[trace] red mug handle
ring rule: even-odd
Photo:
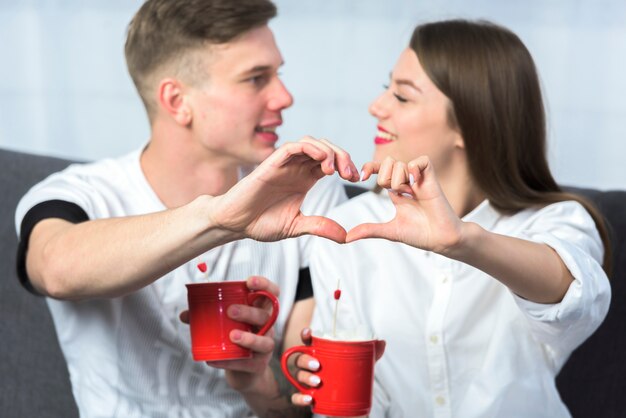
[[[271,301],[272,305],[272,311],[269,319],[264,325],[256,334],[259,335],[265,335],[273,325],[276,321],[279,310],[279,302],[275,295],[267,291],[261,290],[257,290],[259,291],[254,291],[248,294],[247,301],[249,305],[253,305],[253,302],[260,297],[266,297]]]
[[[294,354],[297,353],[307,354],[311,356],[315,356],[315,348],[308,346],[295,346],[286,350],[283,354],[281,358],[281,367],[284,374],[287,379],[302,393],[307,394],[312,396],[313,390],[310,388],[304,386],[293,377],[290,372],[287,365],[289,357]]]

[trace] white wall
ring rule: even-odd
[[[271,23],[285,59],[283,78],[295,97],[295,106],[285,112],[285,124],[280,131],[282,139],[296,139],[305,134],[329,138],[349,150],[359,165],[372,155],[376,121],[367,113],[367,106],[381,91],[400,51],[406,46],[415,23],[450,17],[486,18],[509,27],[521,37],[535,58],[542,79],[549,120],[550,161],[557,180],[562,183],[603,188],[626,188],[626,172],[620,161],[626,152],[626,3],[622,0],[593,1],[571,0],[529,0],[522,2],[441,0],[437,1],[381,0],[318,0],[311,2],[276,0],[280,16]],[[86,2],[75,0],[0,0],[0,147],[85,159],[117,155],[136,147],[148,138],[148,127],[141,104],[128,77],[123,59],[123,45],[126,26],[141,0],[106,0]]]

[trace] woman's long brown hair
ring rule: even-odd
[[[410,43],[426,73],[440,91],[451,101],[449,116],[450,125],[459,130],[464,140],[471,176],[495,208],[504,213],[512,214],[529,207],[538,207],[557,202],[572,200],[581,203],[593,218],[604,245],[603,266],[608,275],[610,271],[611,249],[606,226],[602,216],[592,204],[581,196],[564,192],[555,181],[550,171],[546,155],[546,129],[545,114],[538,75],[531,55],[520,39],[506,28],[484,21],[449,20],[420,25],[414,30]]]

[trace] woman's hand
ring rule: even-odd
[[[296,373],[297,380],[302,384],[309,387],[318,387],[321,383],[321,378],[314,373],[320,369],[320,362],[315,358],[306,354],[300,354],[296,360],[295,365],[298,370]],[[292,404],[300,406],[307,406],[312,404],[312,396],[300,393],[294,393],[291,398]],[[386,344],[385,340],[376,340],[376,356],[375,360],[378,361],[384,353]],[[311,331],[308,327],[302,330],[301,335],[302,340],[305,345],[310,345],[311,341]]]
[[[298,370],[296,373],[297,380],[304,385],[311,387],[317,387],[321,382],[320,377],[314,374],[319,369],[320,365],[319,361],[313,357],[306,354],[300,354],[296,359],[295,366]],[[300,393],[294,393],[291,398],[292,404],[299,406],[309,406],[312,402],[312,396]],[[311,341],[311,328],[304,328],[301,333],[301,338],[304,345],[310,345]]]
[[[428,157],[423,156],[406,163],[387,157],[382,163],[370,162],[365,164],[362,171],[364,181],[374,174],[378,174],[377,184],[388,190],[391,199],[396,208],[396,216],[389,222],[381,224],[364,224],[356,226],[348,232],[346,242],[349,242],[364,238],[384,238],[389,240],[402,242],[421,249],[443,253],[459,244],[462,239],[463,223],[456,214],[443,193],[437,180],[433,166]]]

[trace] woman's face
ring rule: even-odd
[[[414,51],[408,47],[401,54],[392,72],[389,87],[370,105],[369,112],[378,119],[378,130],[375,141],[374,161],[381,161],[388,156],[400,161],[408,162],[422,155],[428,155],[439,175],[443,174],[450,165],[453,155],[463,150],[463,141],[461,135],[449,125],[448,118],[449,99],[437,88],[425,73]]]

